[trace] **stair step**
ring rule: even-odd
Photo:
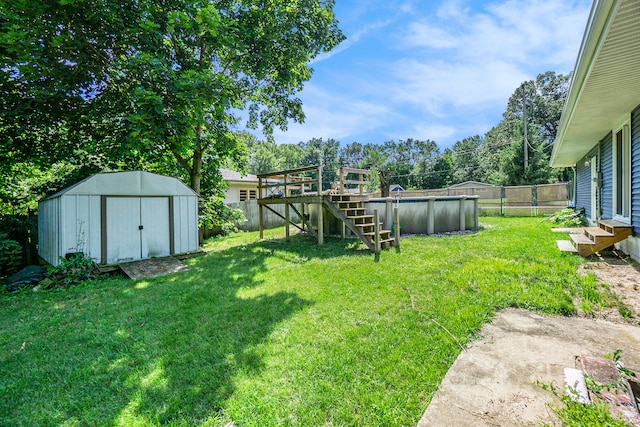
[[[617,221],[613,220],[599,220],[598,223],[598,227],[603,229],[616,235],[616,229],[623,230],[631,229],[632,227],[631,225]]]
[[[391,230],[380,230],[380,234],[381,236],[385,234],[391,235]],[[375,236],[375,232],[364,232],[363,235],[368,236]]]
[[[359,219],[373,218],[373,215],[359,215],[351,216],[347,215],[348,218],[352,220]]]
[[[605,226],[615,228],[630,228],[633,226],[632,225],[620,222],[621,221],[611,220],[599,220],[598,223]]]
[[[585,235],[583,234],[570,234],[570,238],[573,243],[579,245],[594,245],[595,243]]]
[[[354,224],[358,227],[363,227],[361,228],[368,227],[374,227],[375,225],[375,223],[365,223],[363,224]],[[379,223],[380,227],[384,226],[383,225],[383,223]]]
[[[556,243],[558,247],[561,252],[568,252],[577,253],[578,251],[575,247],[570,240],[557,240]]]
[[[589,236],[598,237],[612,237],[615,235],[599,227],[585,227],[584,229],[584,233]]]

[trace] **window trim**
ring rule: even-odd
[[[612,206],[613,210],[612,214],[614,220],[628,224],[631,224],[631,150],[631,122],[629,114],[621,123],[612,130],[612,191]],[[622,131],[622,140],[623,162],[622,167],[623,169],[621,179],[626,181],[626,185],[620,189],[618,179],[619,172],[618,167],[618,147],[617,136]],[[618,196],[620,191],[622,191],[621,207],[622,213],[619,214]]]
[[[238,198],[240,202],[248,201],[253,200],[257,200],[258,196],[257,188],[242,187],[244,188],[239,188],[238,194]],[[245,192],[245,195],[243,199],[243,196],[243,192]]]

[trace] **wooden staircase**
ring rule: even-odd
[[[609,247],[624,240],[632,234],[632,226],[627,224],[612,220],[600,220],[597,227],[586,227],[582,228],[582,233],[578,233],[570,234],[570,240],[558,240],[556,243],[561,251],[570,252],[575,252],[584,257],[589,256],[601,250]]]
[[[334,216],[340,220],[359,238],[363,241],[372,252],[376,252],[375,231],[375,226],[374,215],[366,214],[366,199],[362,197],[354,196],[347,194],[333,195],[329,199],[325,199],[324,205]],[[395,240],[391,235],[391,230],[386,230],[382,229],[383,224],[379,222],[380,249],[383,250],[392,246]]]

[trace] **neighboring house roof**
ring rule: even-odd
[[[256,175],[251,174],[241,175],[241,173],[231,170],[221,168],[220,171],[222,177],[225,181],[232,182],[248,183],[249,182],[254,183],[258,183],[258,179]]]
[[[448,187],[448,188],[452,189],[457,188],[467,188],[488,187],[495,187],[494,185],[486,183],[474,181],[466,181],[466,182],[455,184]]]
[[[636,0],[595,0],[589,18],[573,74],[551,157],[551,165],[555,167],[574,166],[602,137],[629,117],[629,113],[640,102],[640,2]]]
[[[391,184],[389,190],[390,192],[399,191],[405,191],[403,187],[398,184]]]

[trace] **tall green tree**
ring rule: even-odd
[[[321,138],[314,138],[306,142],[299,144],[303,152],[301,160],[303,166],[314,165],[321,165],[323,169],[323,188],[329,188],[331,183],[336,180],[339,167],[338,156],[340,142],[330,138],[325,141]]]
[[[483,137],[476,135],[456,142],[452,148],[453,177],[453,181],[457,183],[468,181],[478,181],[482,179],[481,171],[479,165],[480,161],[479,150],[483,142]]]
[[[525,81],[516,89],[509,99],[506,110],[503,115],[506,120],[518,119],[522,120],[526,110],[527,123],[533,125],[534,139],[536,134],[540,136],[548,143],[552,143],[555,138],[570,81],[570,75],[564,75],[549,71],[537,76],[535,80]]]
[[[11,156],[51,161],[51,155],[64,155],[81,146],[93,153],[105,153],[118,167],[141,163],[156,168],[172,169],[177,164],[187,177],[193,190],[200,191],[202,180],[215,179],[215,169],[227,159],[245,155],[241,145],[233,131],[239,122],[238,111],[246,111],[249,126],[270,134],[275,127],[285,129],[289,120],[302,121],[304,117],[300,100],[294,96],[311,76],[310,60],[337,45],[343,38],[334,15],[332,0],[269,0],[258,2],[250,0],[45,0],[4,2],[0,20],[0,89],[4,102],[0,114],[0,140]]]

